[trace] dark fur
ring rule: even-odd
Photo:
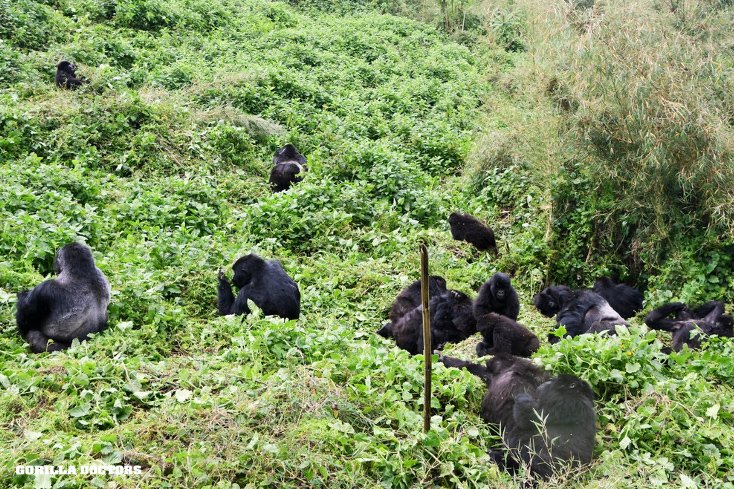
[[[507,317],[494,313],[490,313],[477,319],[477,331],[482,334],[484,340],[477,345],[476,349],[478,356],[493,355],[503,353],[524,357],[529,357],[539,349],[539,341],[536,335],[524,326]]]
[[[540,385],[534,393],[522,393],[514,397],[515,402],[512,411],[512,422],[508,423],[503,438],[506,446],[491,451],[490,456],[502,468],[513,471],[519,468],[519,458],[529,467],[533,476],[543,479],[549,478],[555,471],[569,465],[585,465],[590,464],[595,443],[596,423],[593,392],[589,384],[575,376],[563,374]]]
[[[77,77],[76,72],[76,66],[68,61],[61,61],[57,66],[55,77],[55,82],[58,87],[73,90],[87,82],[83,77]]]
[[[110,287],[107,278],[96,266],[90,249],[86,245],[79,243],[72,243],[63,247],[57,252],[53,268],[59,277],[43,282],[32,289],[18,293],[16,319],[19,332],[28,343],[34,353],[63,350],[69,347],[74,339],[85,340],[89,334],[104,330],[107,326],[107,309],[110,299]]]
[[[431,322],[431,343],[432,349],[441,349],[445,343],[462,341],[476,332],[476,322],[473,316],[471,298],[460,292],[451,290],[444,294],[433,297],[429,303]],[[423,327],[422,323],[423,307],[418,306],[395,322],[392,329],[392,334],[395,339],[397,346],[413,354],[417,354],[423,352]]]
[[[497,254],[497,247],[494,234],[492,229],[474,217],[468,214],[452,213],[449,218],[451,232],[453,239],[468,242],[481,251],[491,251]]]
[[[300,315],[300,292],[298,286],[287,274],[278,260],[265,260],[253,253],[239,258],[232,267],[234,274],[232,283],[239,288],[239,292],[235,300],[231,286],[221,270],[219,275],[218,298],[218,311],[220,315],[236,314],[234,315],[246,314],[250,312],[247,302],[249,298],[267,315],[273,315],[288,319],[298,319]]]
[[[547,478],[557,469],[570,462],[574,464],[588,464],[591,460],[595,439],[595,427],[596,417],[593,405],[593,393],[588,383],[574,376],[564,375],[552,378],[529,360],[499,353],[484,366],[448,357],[439,359],[448,367],[465,368],[485,381],[488,388],[482,403],[480,415],[485,421],[498,427],[503,435],[504,446],[491,449],[490,456],[501,468],[514,472],[520,467],[520,460],[528,465],[533,475],[542,478]]]
[[[582,289],[571,292],[567,286],[556,286],[545,289],[535,297],[535,303],[540,312],[547,316],[557,309],[556,321],[558,326],[565,326],[567,334],[572,337],[586,333],[596,333],[607,331],[611,334],[615,334],[615,325],[629,326],[627,322],[615,311],[603,297],[587,289]],[[551,335],[548,340],[552,343],[559,341],[556,336]]]
[[[477,297],[474,303],[474,314],[477,319],[491,312],[497,313],[507,317],[513,320],[517,320],[520,306],[518,296],[511,284],[511,281],[508,275],[498,272],[493,275],[480,289]]]
[[[534,296],[534,302],[537,309],[546,317],[552,317],[558,314],[565,304],[568,304],[572,299],[574,294],[572,289],[564,285],[550,286]]]
[[[642,310],[643,304],[643,294],[638,290],[625,284],[615,284],[609,277],[602,277],[595,282],[593,290],[607,301],[613,309],[619,313],[622,318],[627,319],[635,315]]]
[[[650,312],[645,319],[645,323],[652,329],[667,331],[673,333],[672,349],[679,352],[685,344],[692,349],[698,349],[707,335],[716,335],[724,337],[734,337],[734,331],[732,325],[732,317],[725,313],[725,308],[723,302],[711,301],[691,310],[683,303],[672,303],[666,304]]]
[[[287,190],[293,184],[302,181],[303,175],[307,170],[306,159],[290,142],[277,151],[273,159],[274,166],[271,171],[269,182],[274,192],[279,192]]]
[[[385,338],[389,338],[393,336],[392,331],[393,324],[417,307],[421,305],[421,281],[417,280],[400,292],[393,303],[389,313],[389,322],[384,325],[377,333]],[[447,293],[446,280],[439,276],[429,276],[429,299]]]

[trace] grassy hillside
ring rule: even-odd
[[[409,13],[405,5],[306,2],[298,5],[250,0],[13,0],[0,0],[0,435],[0,487],[517,487],[517,482],[491,465],[485,451],[499,440],[477,416],[483,385],[465,372],[436,367],[433,432],[421,434],[422,362],[375,335],[396,293],[417,277],[417,244],[423,239],[430,244],[432,272],[446,277],[450,287],[472,294],[496,270],[512,272],[522,297],[521,320],[544,338],[554,324],[531,309],[531,296],[549,276],[589,284],[597,273],[626,266],[622,257],[585,261],[582,245],[567,253],[563,241],[585,243],[593,212],[585,206],[564,221],[572,232],[550,239],[558,224],[547,211],[554,195],[587,197],[595,187],[576,161],[556,181],[565,192],[551,192],[549,176],[528,163],[557,159],[559,111],[525,86],[520,74],[534,60],[527,11],[489,5],[487,37],[479,31],[449,35],[427,23],[379,12]],[[547,486],[580,487],[732,487],[734,467],[734,345],[714,341],[704,353],[680,353],[664,364],[657,337],[636,326],[630,334],[608,339],[580,338],[542,349],[537,356],[552,372],[574,372],[591,383],[598,397],[599,433],[593,468]],[[109,330],[63,353],[32,355],[14,329],[15,293],[50,276],[55,249],[75,238],[87,242],[113,287]],[[217,270],[249,252],[281,260],[302,291],[302,319],[285,323],[255,314],[246,318],[215,317]],[[445,218],[457,208],[491,221],[502,242],[503,254],[496,260],[451,240]],[[273,196],[266,182],[274,150],[290,140],[309,158],[309,173],[301,185]],[[83,465],[98,462],[143,466],[142,476],[17,477],[12,470],[19,464]],[[91,83],[76,92],[58,91],[53,84],[54,65],[61,58],[74,60]],[[476,338],[450,349],[455,355],[471,358]],[[719,288],[730,292],[729,276],[715,265],[706,276],[725,276]],[[698,286],[685,300],[711,292]]]

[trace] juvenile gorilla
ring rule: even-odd
[[[505,354],[499,354],[486,363],[486,367],[469,362],[447,357],[440,358],[447,367],[464,367],[485,381],[488,388],[482,403],[480,416],[486,421],[498,427],[502,433],[504,445],[491,450],[490,455],[500,468],[514,472],[519,469],[521,461],[528,465],[533,475],[542,478],[549,478],[555,470],[567,464],[587,464],[591,461],[595,440],[595,427],[596,417],[593,405],[593,393],[588,383],[574,376],[564,375],[552,378],[529,360]]]
[[[288,189],[293,184],[302,181],[303,175],[307,170],[306,163],[306,159],[290,142],[277,151],[273,159],[274,166],[271,171],[269,182],[274,192],[280,192]]]
[[[254,254],[249,254],[238,259],[232,267],[234,274],[232,283],[240,289],[235,300],[231,286],[224,275],[224,270],[220,270],[218,292],[218,314],[223,315],[236,314],[234,315],[249,314],[250,310],[247,304],[248,299],[252,300],[266,315],[274,315],[287,319],[298,319],[300,314],[300,292],[298,286],[287,274],[278,260],[265,260]]]
[[[57,66],[55,78],[56,87],[74,90],[87,81],[81,77],[76,77],[76,66],[68,61],[61,61]]]
[[[389,313],[389,322],[376,332],[383,337],[388,338],[393,336],[392,331],[393,325],[401,318],[413,310],[421,305],[421,281],[417,280],[400,292],[393,303]],[[429,297],[432,298],[448,293],[445,279],[439,276],[429,276]]]
[[[556,313],[556,321],[558,326],[565,326],[567,334],[572,337],[586,333],[595,333],[607,331],[611,334],[615,334],[615,325],[629,326],[627,322],[614,310],[604,298],[592,291],[585,289],[574,291],[565,286],[553,286],[545,289],[534,298],[535,305],[541,313],[548,317]],[[559,339],[551,334],[548,339],[552,343],[556,343]]]
[[[492,229],[474,217],[468,214],[452,213],[449,218],[450,229],[453,239],[468,242],[481,251],[491,251],[497,254],[497,247],[494,234]]]
[[[494,313],[490,313],[477,319],[477,332],[482,334],[484,340],[477,344],[476,351],[479,356],[492,355],[503,353],[524,357],[529,357],[539,349],[539,341],[536,335],[524,326],[507,317]]]
[[[715,301],[710,301],[696,308],[692,312],[684,303],[669,303],[650,312],[645,319],[645,323],[652,329],[667,331],[673,333],[672,349],[677,352],[685,345],[692,349],[699,349],[703,339],[709,335],[716,335],[724,337],[733,337],[734,333],[732,317],[724,312],[725,308],[723,302]]]
[[[73,339],[85,340],[89,334],[104,330],[107,326],[107,309],[110,299],[110,285],[104,274],[96,267],[91,251],[86,245],[79,243],[71,243],[63,247],[57,252],[54,263],[54,271],[58,274],[58,278],[45,281],[32,289],[18,293],[16,319],[18,329],[23,338],[30,344],[31,350],[35,353],[57,351],[69,348]]]
[[[473,316],[471,299],[461,292],[450,290],[446,293],[431,298],[429,305],[431,320],[431,343],[432,349],[441,349],[445,343],[462,341],[476,332],[476,322]],[[423,306],[418,306],[395,322],[392,329],[392,334],[398,346],[412,354],[417,354],[423,352],[423,327],[422,322]]]
[[[625,284],[616,284],[608,277],[602,277],[594,283],[593,291],[603,297],[610,305],[613,309],[619,313],[622,318],[627,319],[634,316],[638,312],[642,310],[643,304],[643,294],[638,290]]]
[[[508,275],[498,272],[493,275],[480,289],[477,297],[474,303],[474,314],[477,319],[491,312],[497,313],[507,317],[513,320],[517,320],[520,306],[518,296],[511,284],[511,281]]]

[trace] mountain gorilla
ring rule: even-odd
[[[550,317],[556,312],[556,321],[558,326],[564,325],[568,335],[572,337],[585,333],[595,333],[607,331],[611,334],[616,334],[615,325],[630,325],[615,311],[603,297],[587,289],[581,289],[574,291],[565,286],[553,286],[545,289],[535,296],[534,301],[537,308],[545,317]],[[549,335],[549,342],[556,343],[559,339],[553,335]]]
[[[476,351],[479,356],[493,355],[505,353],[523,357],[529,357],[539,349],[539,341],[536,335],[524,326],[507,317],[494,313],[490,313],[477,319],[476,330],[483,335],[484,340],[477,344]]]
[[[492,229],[474,217],[468,214],[452,213],[449,218],[450,228],[453,240],[465,241],[471,244],[481,251],[491,251],[496,254],[498,250]]]
[[[87,81],[84,78],[76,76],[76,66],[68,61],[61,61],[57,66],[55,77],[55,82],[58,87],[73,90],[77,88]]]
[[[485,421],[498,427],[502,433],[504,445],[490,450],[490,456],[500,468],[515,473],[520,467],[521,461],[528,465],[533,475],[542,478],[549,478],[555,470],[567,464],[590,464],[595,441],[595,428],[596,416],[593,405],[593,393],[588,383],[574,376],[564,375],[552,378],[529,360],[499,353],[484,366],[448,357],[439,359],[448,367],[465,368],[485,381],[488,388],[482,403],[480,415]]]
[[[685,345],[692,349],[700,348],[701,343],[705,336],[714,335],[725,337],[734,337],[734,333],[732,317],[724,312],[724,302],[710,301],[692,310],[682,303],[669,303],[650,312],[645,319],[645,323],[652,329],[667,331],[673,333],[672,349],[677,352]],[[674,318],[669,317],[674,314]]]
[[[450,290],[445,293],[431,298],[429,304],[431,320],[431,343],[432,349],[441,349],[445,343],[462,341],[476,332],[476,323],[472,311],[472,300],[465,294],[454,290]],[[422,322],[423,306],[418,306],[400,318],[392,325],[391,332],[398,346],[412,354],[417,354],[423,352],[423,326]]]
[[[287,319],[298,319],[300,314],[300,292],[298,286],[287,274],[278,260],[265,260],[254,254],[249,254],[238,259],[232,267],[234,274],[232,283],[240,289],[236,299],[233,294],[231,286],[225,276],[223,268],[219,273],[218,300],[218,314],[223,315],[233,314],[238,315],[251,313],[247,303],[248,299],[252,300],[266,315],[274,315]]]
[[[58,278],[45,281],[32,289],[18,293],[16,319],[18,329],[21,335],[29,344],[34,353],[57,351],[69,348],[73,339],[85,340],[89,334],[104,330],[107,326],[107,308],[110,301],[110,286],[106,277],[95,265],[91,250],[86,245],[79,243],[72,243],[64,246],[56,254],[53,268]]]
[[[602,277],[594,283],[593,291],[603,297],[610,305],[613,309],[619,313],[622,318],[627,319],[633,316],[643,308],[643,294],[638,290],[625,284],[616,284],[608,277]]]
[[[303,173],[307,172],[306,162],[306,158],[290,143],[284,146],[277,151],[273,159],[274,166],[271,171],[269,182],[274,192],[280,192],[288,189],[292,185],[303,180]]]
[[[390,322],[386,323],[377,333],[386,338],[392,337],[392,327],[398,320],[413,310],[421,305],[421,281],[417,280],[399,293],[392,305],[389,314]],[[448,293],[445,279],[439,276],[429,276],[429,299],[444,294]]]
[[[509,276],[503,273],[498,272],[493,275],[480,289],[477,297],[474,303],[474,314],[477,319],[491,312],[497,313],[507,317],[513,320],[517,320],[520,306],[518,296],[511,284]]]

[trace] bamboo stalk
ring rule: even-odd
[[[431,416],[430,412],[432,388],[432,351],[430,321],[429,295],[428,251],[425,244],[420,244],[421,289],[421,299],[423,311],[423,343],[424,365],[424,433],[430,431],[430,424]]]

